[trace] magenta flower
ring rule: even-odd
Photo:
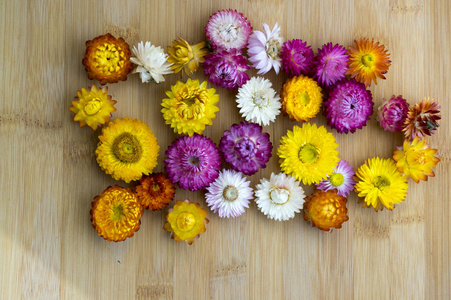
[[[341,160],[338,165],[334,170],[333,174],[326,176],[328,178],[315,185],[317,188],[324,191],[327,191],[335,189],[337,190],[337,194],[347,198],[352,190],[353,190],[356,183],[353,177],[356,174],[352,167],[347,161]]]
[[[314,54],[312,49],[306,43],[299,39],[295,39],[286,42],[283,44],[282,49],[280,56],[282,60],[282,69],[291,77],[298,76],[302,74],[308,76],[313,66],[314,60]]]
[[[262,128],[260,125],[244,121],[239,124],[232,125],[230,131],[226,130],[219,144],[219,148],[225,159],[230,165],[232,169],[243,173],[247,175],[251,175],[257,172],[259,168],[265,168],[268,161],[271,156],[272,144],[269,139],[269,133],[262,133]]]
[[[397,96],[393,95],[388,101],[383,99],[382,105],[378,109],[378,114],[377,119],[380,123],[381,127],[386,131],[394,132],[396,131],[401,132],[403,128],[406,119],[409,111],[409,106],[406,100],[401,97],[403,96]]]
[[[336,83],[345,78],[345,74],[347,70],[349,57],[347,53],[347,49],[341,45],[336,44],[332,47],[332,43],[328,43],[318,49],[318,53],[316,59],[315,65],[313,69],[314,73],[314,77],[318,82],[318,83],[327,87],[331,87]]]
[[[205,28],[207,39],[211,41],[211,47],[219,51],[234,49],[240,50],[247,47],[249,37],[252,31],[252,27],[246,17],[241,13],[239,13],[235,10],[230,9],[228,10],[222,10],[217,12],[211,16]]]
[[[207,76],[209,81],[221,87],[229,89],[237,89],[249,80],[249,75],[245,72],[251,68],[248,64],[245,56],[244,56],[238,51],[234,49],[228,51],[224,51],[217,53],[212,53],[206,56],[206,59],[202,66],[204,70],[204,74]]]
[[[341,81],[330,93],[328,99],[324,104],[325,108],[324,113],[327,119],[327,123],[330,127],[335,129],[340,133],[348,133],[349,130],[352,133],[366,125],[366,124],[373,112],[373,104],[371,92],[365,88],[365,84],[356,82],[354,79]]]
[[[221,165],[221,160],[219,152],[214,142],[210,139],[202,135],[196,134],[192,136],[182,136],[173,142],[168,148],[165,153],[167,157],[164,161],[166,164],[166,172],[171,181],[178,184],[182,189],[186,189],[193,191],[204,189],[214,181],[219,176],[219,172]]]

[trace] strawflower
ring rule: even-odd
[[[231,168],[237,171],[242,172],[247,175],[251,175],[257,172],[261,168],[265,168],[267,163],[271,156],[272,144],[270,141],[268,133],[262,133],[262,128],[260,125],[244,121],[240,123],[232,125],[230,130],[226,130],[219,144],[219,148],[226,162],[230,164]]]
[[[208,50],[205,48],[206,44],[204,41],[195,45],[191,45],[186,41],[179,37],[179,40],[173,40],[172,45],[167,47],[167,52],[169,53],[168,62],[172,64],[171,69],[176,73],[183,71],[186,75],[190,76],[199,68],[199,64],[203,63],[205,60],[204,56],[208,54]]]
[[[301,75],[288,80],[283,85],[281,94],[282,110],[283,113],[288,115],[291,120],[295,120],[299,122],[309,121],[309,120],[317,115],[320,110],[323,100],[322,89],[318,86],[317,82],[310,78],[303,75]]]
[[[123,180],[128,183],[133,180],[139,180],[143,174],[150,174],[156,165],[159,151],[159,147],[157,140],[152,131],[147,125],[139,120],[127,118],[117,119],[109,123],[108,126],[102,129],[102,133],[99,137],[100,141],[95,152],[97,162],[101,168],[103,170],[117,180]]]
[[[365,164],[361,165],[356,172],[355,181],[356,181],[355,190],[359,197],[364,198],[359,202],[363,202],[363,207],[373,206],[376,212],[384,207],[390,210],[394,209],[394,205],[403,202],[407,194],[408,185],[407,178],[397,170],[396,163],[392,158],[382,159],[378,157],[367,159]]]
[[[136,196],[130,189],[117,186],[110,187],[106,189],[99,195],[94,198],[90,212],[92,225],[96,230],[99,236],[103,237],[105,240],[118,242],[124,240],[128,237],[132,237],[135,232],[139,230],[141,221],[140,219],[144,211]]]
[[[249,80],[249,75],[245,72],[251,68],[248,64],[246,57],[235,49],[228,51],[224,51],[217,53],[211,53],[205,57],[205,61],[202,66],[204,71],[205,76],[207,76],[209,81],[221,87],[229,89],[236,89],[240,87]]]
[[[296,181],[294,177],[288,176],[283,173],[276,174],[272,173],[269,180],[264,178],[260,180],[260,184],[256,185],[255,196],[255,201],[259,210],[266,215],[269,219],[273,219],[279,221],[285,221],[295,217],[295,213],[299,213],[302,209],[305,195],[303,190],[298,181]]]
[[[440,160],[439,158],[435,156],[437,149],[431,149],[425,139],[421,140],[417,136],[411,143],[407,140],[404,141],[403,146],[394,151],[393,159],[395,160],[398,171],[404,174],[405,176],[410,177],[418,184],[420,180],[427,181],[429,177],[434,177],[435,175],[432,168],[436,166]]]
[[[341,80],[345,78],[345,74],[347,70],[348,64],[349,56],[345,47],[341,45],[337,44],[327,43],[317,50],[318,52],[313,70],[314,74],[313,78],[317,80],[319,84],[323,85],[327,87],[331,87]]]
[[[298,76],[302,74],[308,76],[312,69],[314,61],[314,54],[311,46],[307,46],[306,42],[299,39],[293,39],[295,40],[290,40],[284,43],[281,49],[280,56],[282,62],[281,66],[284,72],[288,74],[291,77]]]
[[[406,118],[403,129],[406,139],[411,140],[418,136],[420,140],[435,133],[435,131],[439,126],[438,122],[441,118],[440,111],[440,105],[432,99],[427,98],[418,103],[411,107]]]
[[[92,87],[84,88],[80,91],[77,91],[77,95],[72,102],[72,106],[69,108],[75,115],[73,120],[79,122],[80,127],[87,125],[94,130],[99,126],[109,122],[112,112],[116,111],[114,105],[118,102],[112,99],[112,95],[108,95],[108,87],[103,87],[99,90],[95,84]]]
[[[86,51],[82,63],[84,65],[90,80],[97,80],[102,85],[109,83],[116,83],[119,81],[124,81],[127,79],[127,75],[132,71],[133,65],[130,60],[131,53],[129,46],[121,36],[118,40],[111,34],[107,33],[107,34],[100,36],[86,42]]]
[[[221,159],[219,151],[212,140],[202,135],[195,134],[191,137],[187,136],[181,136],[169,146],[165,153],[167,157],[164,161],[166,164],[166,172],[171,181],[178,184],[182,189],[186,189],[193,191],[204,189],[208,186],[219,176],[219,172],[221,165]]]
[[[353,178],[355,173],[352,167],[348,162],[344,160],[340,160],[340,161],[332,174],[327,176],[327,179],[322,181],[316,185],[317,189],[325,191],[333,190],[335,189],[338,195],[345,196],[343,197],[348,197],[350,193],[354,188],[355,182]]]
[[[283,37],[280,37],[280,26],[276,23],[272,31],[267,24],[263,24],[266,33],[259,31],[254,31],[249,38],[248,52],[249,60],[252,64],[253,67],[259,70],[256,74],[266,74],[272,68],[274,68],[276,74],[278,74],[281,66],[281,62],[280,53],[283,42],[284,42]]]
[[[168,179],[164,173],[155,173],[147,176],[143,176],[140,180],[139,183],[136,187],[136,193],[138,197],[139,201],[144,208],[148,208],[150,210],[160,210],[166,207],[173,200],[175,192],[175,188],[173,183]]]
[[[207,39],[211,42],[210,46],[218,51],[235,49],[240,50],[247,46],[249,37],[252,31],[252,26],[243,14],[231,9],[226,10],[220,10],[211,16],[205,28]]]
[[[409,111],[409,106],[406,100],[401,97],[403,96],[396,96],[394,95],[388,100],[383,99],[382,105],[378,109],[378,113],[377,120],[379,121],[380,125],[385,131],[396,132],[400,132],[403,127]]]
[[[238,91],[236,101],[241,114],[246,121],[256,123],[260,125],[269,125],[270,122],[275,122],[276,116],[280,114],[281,103],[280,102],[280,98],[272,87],[271,81],[262,77],[253,77],[243,85]]]
[[[286,135],[281,138],[279,147],[277,152],[279,157],[279,163],[282,171],[286,174],[294,177],[305,184],[317,183],[331,175],[340,160],[338,156],[339,152],[335,150],[338,146],[332,133],[328,132],[324,126],[317,127],[316,124],[303,123],[302,127],[294,126],[292,131],[288,130]]]
[[[212,209],[214,213],[218,213],[220,218],[234,218],[240,216],[245,212],[245,208],[249,208],[249,203],[253,195],[253,191],[250,186],[250,181],[246,180],[246,177],[243,177],[242,173],[231,170],[222,170],[214,182],[207,188],[207,192],[205,196],[207,205]]]
[[[220,110],[216,105],[219,100],[219,95],[215,93],[216,89],[207,89],[207,82],[199,83],[199,80],[189,80],[185,83],[178,81],[175,85],[171,86],[171,91],[166,91],[167,98],[162,100],[162,111],[166,124],[174,128],[174,132],[191,136],[195,133],[201,134],[207,125],[212,125],[212,119],[216,119],[216,112]]]
[[[131,62],[137,66],[133,71],[133,73],[138,73],[143,83],[155,82],[157,84],[165,81],[163,74],[164,75],[170,74],[174,72],[170,68],[172,64],[167,62],[168,56],[161,47],[157,47],[153,45],[149,42],[140,42],[137,49],[134,45],[132,51],[133,57],[130,58]]]
[[[210,223],[206,217],[207,211],[201,208],[198,203],[192,203],[187,199],[184,201],[177,201],[173,208],[168,210],[168,214],[166,216],[167,221],[163,228],[167,231],[171,232],[171,238],[177,241],[184,241],[190,245],[194,242],[194,239],[199,237],[200,234],[206,232],[206,224]]]

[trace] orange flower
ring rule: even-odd
[[[175,192],[175,188],[172,182],[162,173],[157,173],[145,176],[140,179],[140,184],[136,187],[136,191],[138,198],[140,202],[145,208],[149,208],[151,210],[160,210],[165,207],[173,200]]]
[[[109,241],[113,241],[117,242],[125,240],[128,237],[132,237],[135,232],[139,230],[141,221],[139,221],[144,211],[143,207],[140,204],[137,197],[130,189],[117,186],[110,187],[104,190],[100,195],[95,197],[92,203],[92,208],[90,212],[92,225],[96,230],[98,235]]]
[[[429,136],[435,133],[439,126],[438,122],[441,118],[440,110],[440,106],[437,102],[432,99],[427,98],[421,101],[410,108],[405,121],[403,130],[406,138],[411,141],[416,137],[419,137],[419,139],[423,139],[425,136]]]
[[[82,62],[88,74],[88,79],[99,81],[101,85],[105,85],[107,83],[116,83],[119,81],[125,81],[127,78],[127,74],[131,72],[133,68],[133,64],[130,60],[131,52],[129,46],[121,36],[118,40],[108,32],[107,34],[100,36],[86,42],[86,46],[87,48]]]
[[[374,43],[373,38],[370,42],[368,38],[363,38],[358,41],[354,40],[354,47],[349,47],[348,53],[350,56],[349,63],[349,67],[345,75],[350,75],[358,81],[363,83],[367,86],[369,86],[373,80],[376,85],[377,83],[377,77],[384,79],[391,63],[389,59],[389,54],[387,50],[385,50],[384,45],[379,45],[379,42]]]
[[[319,229],[331,232],[333,228],[341,228],[343,223],[349,219],[347,215],[346,198],[336,193],[336,190],[325,191],[315,190],[311,196],[307,197],[304,206],[304,219],[310,222],[312,226],[315,226]]]

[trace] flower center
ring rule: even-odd
[[[266,44],[265,49],[266,49],[266,53],[273,59],[275,59],[279,58],[279,54],[281,50],[281,46],[278,39],[271,38]]]
[[[222,40],[226,42],[230,42],[235,41],[238,37],[238,32],[237,27],[234,26],[234,24],[229,24],[221,24],[219,27],[219,36]]]
[[[302,105],[306,105],[310,102],[310,98],[308,93],[306,92],[301,92],[296,95],[295,103],[297,104],[301,103]]]
[[[269,99],[263,96],[263,95],[262,91],[255,91],[252,95],[252,100],[254,104],[260,108],[265,107],[267,107],[269,103]]]
[[[159,184],[155,182],[152,186],[152,190],[155,192],[159,191],[160,187],[160,185]]]
[[[184,45],[186,46],[177,46],[176,48],[176,52],[175,54],[178,60],[184,64],[182,65],[186,64],[194,58],[193,52],[191,46],[188,44]]]
[[[228,187],[227,185],[223,191],[223,197],[228,201],[235,201],[238,197],[238,191],[236,187],[228,185]]]
[[[195,225],[196,221],[194,215],[190,212],[185,211],[185,212],[180,213],[176,220],[177,226],[177,227],[179,230],[184,232],[192,230]]]
[[[100,46],[96,50],[94,67],[104,73],[111,73],[116,72],[122,68],[125,64],[125,54],[121,47],[119,47],[113,44],[104,43],[104,44]]]
[[[141,154],[142,150],[139,142],[137,138],[133,135],[127,132],[125,132],[116,137],[113,143],[112,150],[115,155],[121,162],[126,163],[133,163],[137,162],[141,158]]]
[[[329,178],[330,183],[334,186],[337,187],[341,186],[344,182],[344,176],[340,173],[333,173]]]
[[[374,58],[372,54],[366,54],[362,56],[361,61],[364,66],[368,68],[373,68],[374,64]]]
[[[235,147],[236,150],[240,156],[240,157],[245,158],[252,158],[256,155],[257,151],[255,144],[252,140],[247,137],[243,137],[240,141],[238,141]]]
[[[196,156],[192,156],[188,158],[188,162],[191,166],[198,167],[199,165],[199,158]]]
[[[125,215],[123,210],[123,206],[120,204],[118,205],[116,205],[111,208],[112,210],[112,214],[111,219],[114,221],[118,221]]]
[[[90,116],[96,114],[100,109],[102,105],[102,101],[98,98],[89,99],[84,108],[85,113]]]
[[[319,155],[319,150],[314,145],[310,144],[304,144],[306,145],[302,146],[299,152],[299,158],[301,162],[307,165],[313,164],[318,161]]]
[[[179,102],[177,105],[177,110],[178,114],[181,118],[185,120],[189,120],[198,119],[203,117],[205,113],[205,105],[208,101],[208,92],[205,90],[201,90],[197,88],[185,88],[176,96]]]
[[[272,202],[273,203],[277,205],[282,205],[289,201],[290,195],[290,193],[288,189],[275,187],[273,188],[271,188],[269,192],[269,196]]]
[[[390,186],[390,180],[385,176],[377,176],[374,181],[374,186],[380,190],[384,190],[386,187]]]

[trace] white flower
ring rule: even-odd
[[[280,26],[276,23],[272,31],[269,28],[268,24],[263,24],[266,34],[260,31],[254,31],[249,38],[249,42],[248,49],[249,60],[254,68],[259,69],[258,74],[264,74],[268,72],[273,67],[277,75],[281,65],[281,61],[280,54],[284,39],[279,36],[280,32]]]
[[[163,75],[170,74],[174,72],[170,69],[171,64],[167,62],[168,55],[164,53],[163,49],[159,47],[156,47],[149,42],[146,42],[145,45],[141,42],[140,42],[137,49],[134,45],[132,52],[135,57],[130,58],[131,62],[138,66],[132,71],[135,73],[139,73],[141,79],[143,83],[145,82],[147,83],[153,81],[160,83],[165,81]]]
[[[283,173],[276,175],[272,173],[269,181],[266,179],[261,179],[261,183],[256,186],[255,197],[255,201],[258,207],[268,218],[280,221],[285,221],[295,217],[295,213],[299,213],[303,206],[305,197],[304,192],[298,181],[295,181],[295,177],[288,176]]]
[[[206,201],[208,205],[215,213],[218,212],[219,216],[223,218],[237,217],[244,213],[245,209],[249,207],[249,202],[253,195],[253,191],[251,187],[249,187],[250,181],[247,181],[245,177],[242,177],[242,173],[231,170],[222,170],[220,173],[218,178],[207,188],[208,192],[206,194]]]
[[[275,90],[273,89],[270,81],[261,77],[253,77],[248,81],[238,90],[237,101],[240,112],[246,121],[256,123],[260,125],[269,125],[270,122],[274,122],[276,117],[280,112],[281,105],[279,96],[277,96]]]

